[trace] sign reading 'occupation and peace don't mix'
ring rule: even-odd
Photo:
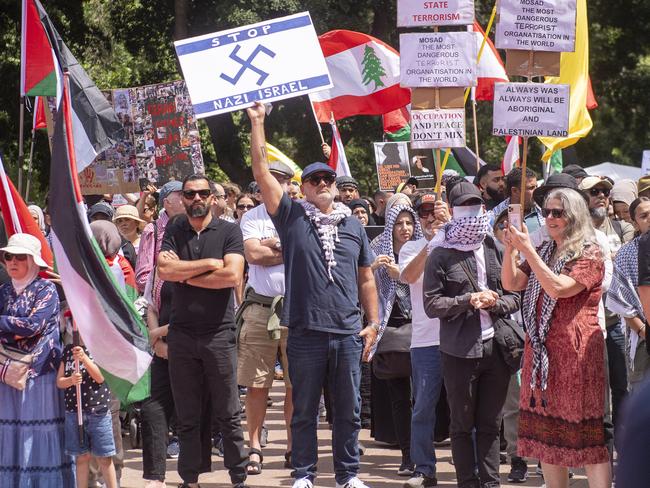
[[[477,82],[476,44],[474,33],[468,32],[450,32],[448,33],[412,33],[400,35],[400,85],[407,87],[442,87],[475,86]]]
[[[197,119],[250,107],[257,101],[271,102],[303,95],[331,87],[332,83],[309,12],[297,14],[233,29],[174,42],[175,46]]]
[[[412,128],[411,147],[415,149],[465,147],[466,145],[465,112],[464,108],[459,109],[411,110],[411,122]]]
[[[507,49],[560,52],[573,52],[575,48],[576,10],[576,0],[500,0],[499,5],[499,20],[496,30],[496,47],[500,49]]]
[[[425,26],[440,25],[468,25],[474,22],[474,0],[448,0],[436,1],[414,0],[398,0],[397,5],[397,27],[404,27]]]
[[[535,136],[550,137],[567,137],[569,122],[569,102],[570,84],[514,83],[495,83],[493,118],[493,128],[492,135],[499,136],[512,136],[531,137]]]

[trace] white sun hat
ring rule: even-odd
[[[33,257],[35,264],[42,268],[49,268],[48,264],[41,258],[41,242],[35,237],[29,234],[23,233],[18,233],[11,236],[6,247],[0,248],[0,261],[4,262],[4,253],[10,253],[15,255],[24,254],[30,255]]]

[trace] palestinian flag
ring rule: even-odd
[[[318,120],[324,123],[329,122],[332,112],[336,120],[356,115],[381,115],[409,104],[411,97],[409,89],[400,87],[400,76],[399,53],[394,49],[378,39],[362,33],[345,30],[333,30],[318,37],[333,84],[332,88],[314,93],[310,95]]]
[[[122,138],[123,128],[112,107],[101,92],[92,81],[64,43],[38,0],[25,0],[29,6],[33,5],[38,14],[38,22],[45,36],[54,55],[56,71],[69,73],[70,94],[72,110],[71,115],[75,142],[74,147],[78,172],[82,171],[93,162],[97,155],[109,147],[116,144]],[[32,59],[28,55],[23,61],[22,68],[24,72],[29,72],[33,63]],[[55,93],[57,97],[57,107],[60,103],[60,93]]]
[[[410,105],[409,105],[384,114],[382,118],[384,132],[386,139],[392,142],[406,141],[410,142],[411,138],[410,115]]]
[[[85,344],[101,369],[112,392],[116,394],[123,404],[142,400],[149,395],[148,367],[151,361],[146,328],[134,306],[116,280],[92,234],[82,202],[75,161],[74,140],[76,129],[73,122],[69,95],[65,88],[63,99],[55,117],[50,182],[50,205],[52,221],[53,245],[58,270],[69,305]]]
[[[47,242],[37,223],[32,217],[27,206],[11,181],[5,172],[1,157],[0,159],[0,209],[2,213],[7,236],[9,237],[17,233],[26,233],[38,238],[41,243],[41,256],[46,263],[51,267],[53,266],[53,259],[52,252]]]

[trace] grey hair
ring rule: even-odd
[[[567,225],[564,231],[564,241],[561,247],[558,251],[557,259],[565,257],[571,260],[576,259],[582,256],[584,248],[589,244],[598,245],[594,229],[588,207],[582,195],[578,192],[572,189],[566,188],[558,188],[549,192],[544,201],[545,206],[549,200],[559,200],[562,204]]]

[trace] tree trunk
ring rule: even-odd
[[[238,129],[234,122],[230,113],[207,117],[205,120],[209,129],[211,138],[217,157],[217,162],[220,168],[224,171],[231,181],[236,183],[243,187],[253,180],[252,172],[251,168],[246,166],[243,151],[239,142]]]
[[[189,0],[174,0],[174,10],[175,14],[174,23],[174,39],[179,40],[184,39],[188,37],[188,20]]]

